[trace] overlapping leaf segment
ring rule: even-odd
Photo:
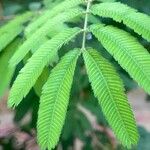
[[[82,48],[75,48],[74,50],[70,50],[59,62],[51,72],[47,81],[43,87],[40,102],[38,117],[37,130],[38,142],[42,149],[53,149],[56,145],[59,139],[64,122],[69,100],[69,96],[73,79],[76,64],[79,57],[82,54],[93,91],[99,102],[105,116],[114,132],[123,145],[129,147],[138,143],[138,134],[134,117],[126,96],[124,93],[124,87],[122,82],[114,67],[95,49],[85,47],[86,37],[85,35],[90,31],[101,43],[105,48],[119,63],[146,92],[150,93],[150,56],[147,50],[129,33],[111,25],[106,25],[101,23],[97,24],[88,25],[88,15],[96,15],[100,17],[108,17],[113,19],[118,22],[121,22],[132,29],[138,34],[148,41],[150,41],[150,17],[142,13],[140,13],[124,4],[117,2],[109,2],[92,4],[92,0],[66,0],[61,3],[51,10],[47,10],[41,14],[41,16],[29,24],[25,30],[25,35],[26,39],[14,54],[10,60],[10,67],[14,67],[30,52],[33,54],[26,64],[21,70],[13,85],[9,96],[8,105],[10,107],[14,107],[18,105],[34,85],[44,69],[54,58],[61,47],[76,37],[76,35],[83,33],[83,43]],[[0,51],[21,32],[23,28],[23,23],[31,19],[29,18],[34,14],[28,13],[15,19],[0,29],[1,36],[0,39]],[[80,18],[85,18],[84,30],[78,27],[69,27],[64,23],[80,17]],[[56,30],[55,35],[51,33],[54,29]],[[85,10],[85,5],[88,8]],[[10,30],[12,32],[6,32]]]

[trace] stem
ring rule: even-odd
[[[83,31],[83,35],[82,46],[82,50],[85,50],[86,38],[87,31],[88,21],[89,13],[92,0],[87,0],[87,6],[85,14],[85,18]]]

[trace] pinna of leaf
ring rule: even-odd
[[[8,102],[8,106],[11,107],[17,106],[35,84],[38,78],[41,74],[44,68],[57,53],[59,49],[78,35],[83,34],[83,38],[82,47],[71,50],[63,56],[57,65],[52,70],[47,81],[43,87],[40,101],[40,105],[38,114],[37,129],[38,142],[41,148],[51,150],[57,145],[64,122],[69,101],[69,97],[76,65],[78,59],[81,54],[84,61],[88,76],[95,96],[98,100],[100,106],[109,124],[117,137],[123,145],[129,148],[133,145],[137,145],[139,137],[133,113],[126,96],[124,92],[124,86],[118,74],[112,64],[107,61],[97,50],[88,47],[86,43],[86,34],[90,31],[98,40],[103,46],[118,62],[122,68],[126,70],[133,79],[148,93],[150,93],[150,56],[148,51],[140,44],[136,38],[129,33],[117,27],[100,23],[96,24],[88,25],[89,17],[91,15],[110,18],[116,21],[124,24],[134,30],[138,34],[148,41],[150,41],[150,18],[147,14],[140,13],[136,10],[126,5],[119,2],[108,2],[95,4],[91,2],[95,0],[66,0],[57,5],[54,9],[46,11],[39,18],[29,25],[25,31],[26,39],[14,55],[10,61],[10,67],[17,65],[32,48],[32,43],[36,43],[40,37],[40,39],[45,38],[53,27],[60,22],[71,22],[73,18],[80,18],[80,21],[85,15],[84,28],[74,27],[66,27],[60,32],[50,39],[42,40],[40,44],[36,46],[36,51],[31,51],[33,55],[28,61],[26,65],[22,68],[11,89]],[[86,10],[78,8],[82,5],[87,6]],[[31,30],[32,35],[28,34]],[[52,12],[57,9],[56,13]]]

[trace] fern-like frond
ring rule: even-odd
[[[14,26],[16,26],[21,25],[27,21],[31,18],[33,14],[31,12],[27,12],[25,13],[24,13],[20,15],[17,16],[7,23],[0,28],[0,34],[2,34],[11,29],[12,30]]]
[[[9,22],[5,25],[0,28],[0,51],[4,48],[11,42],[13,41],[13,39],[23,31],[23,23],[27,22],[31,17],[32,15],[33,14],[29,12],[27,13],[26,13],[22,15],[17,16],[16,18]]]
[[[129,73],[131,77],[137,81],[141,87],[143,87],[149,94],[150,92],[150,55],[146,49],[137,41],[137,39],[132,36],[128,33],[122,30],[112,26],[107,26],[103,27],[98,25],[94,25],[90,28],[93,33],[99,40],[105,48],[110,54],[114,56],[114,57],[125,70]]]
[[[123,23],[132,29],[137,33],[147,40],[150,41],[150,17],[147,15],[142,13],[136,12],[138,11],[126,5],[119,2],[115,2],[113,3],[104,3],[93,5],[93,7],[91,9],[92,13],[96,15],[98,15],[104,17],[108,17],[114,19],[114,20],[119,22],[123,21]]]
[[[9,85],[10,82],[15,69],[15,67],[13,68],[9,68],[8,65],[9,60],[14,53],[16,49],[17,49],[21,42],[21,40],[19,39],[17,39],[15,40],[4,49],[5,50],[1,52],[0,55],[0,97],[3,96],[4,93],[6,89]]]
[[[43,86],[46,82],[49,76],[50,70],[49,64],[51,63],[48,63],[45,68],[44,68],[42,72],[36,81],[36,82],[33,87],[34,90],[37,96],[40,97],[41,95],[42,88]],[[24,57],[23,62],[24,65],[27,64],[28,60],[31,58],[32,54],[30,53],[29,53]],[[54,58],[51,58],[50,62],[53,62],[54,60]]]
[[[53,27],[61,22],[61,23],[69,20],[70,19],[71,19],[82,14],[84,12],[80,9],[77,8],[73,9],[69,11],[63,13],[55,17],[47,22],[38,30],[28,39],[24,42],[22,46],[18,49],[16,53],[15,53],[10,61],[10,65],[13,66],[18,64],[31,49],[32,53],[34,49],[35,51],[35,48],[39,48],[36,46],[39,46],[43,44],[43,41],[45,41],[45,37],[52,29],[53,31]]]
[[[38,132],[38,140],[40,145],[42,149],[44,149],[48,148],[48,150],[49,150],[53,149],[56,145],[59,139],[64,122],[68,105],[70,92],[73,79],[74,72],[77,60],[78,57],[80,53],[79,49],[75,50],[73,50],[68,53],[64,56],[60,62],[52,71],[50,75],[48,80],[44,86],[42,91],[42,95],[40,100],[40,104],[38,116],[37,130]]]
[[[133,114],[129,104],[128,103],[126,95],[125,96],[123,85],[121,80],[115,70],[109,62],[105,59],[95,50],[90,50],[86,51],[86,49],[83,53],[83,55],[88,75],[95,95],[98,99],[99,103],[102,108],[103,112],[105,115],[109,123],[116,135],[120,140],[124,146],[130,147],[138,142],[138,134]]]
[[[47,32],[47,37],[50,38],[54,37],[55,35],[59,33],[63,30],[67,29],[68,27],[68,25],[64,23],[58,23],[60,24],[55,24],[57,25],[53,26],[53,30],[49,30],[51,31],[48,33]],[[33,51],[34,51],[34,50],[33,49]]]
[[[115,2],[117,0],[97,0],[104,3],[105,2]]]
[[[49,20],[51,19],[58,14],[67,10],[80,4],[84,3],[84,0],[66,0],[64,1],[63,1],[59,4],[54,7],[53,9],[45,11],[37,20],[30,24],[29,25],[26,29],[25,32],[26,36],[29,36],[30,35],[38,29],[43,24]]]
[[[75,36],[82,31],[78,28],[71,28],[69,29],[65,29],[67,30],[63,31],[50,40],[48,41],[39,48],[32,56],[29,60],[29,61],[25,66],[20,72],[11,89],[9,98],[8,102],[8,106],[11,107],[18,105],[21,101],[27,94],[32,87],[33,86],[40,75],[42,73],[43,69],[48,63],[56,54],[59,48],[60,50],[61,46],[69,41]]]
[[[94,15],[98,15],[104,17],[108,17],[112,18],[117,21],[120,22],[121,22],[124,17],[131,12],[135,12],[136,10],[132,8],[131,8],[128,6],[119,2],[105,2],[107,3],[96,4],[91,7],[91,11]]]
[[[142,13],[137,12],[133,12],[129,14],[123,18],[123,23],[134,30],[134,31],[140,35],[145,39],[150,42],[150,16],[147,15]]]
[[[0,51],[1,51],[10,43],[14,40],[15,37],[16,39],[17,35],[18,35],[23,31],[23,27],[21,26],[15,26],[15,28],[11,28],[13,29],[7,31],[0,36]]]

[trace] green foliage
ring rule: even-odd
[[[0,84],[1,82],[0,87],[0,97],[3,96],[4,92],[5,92],[6,88],[8,88],[9,85],[15,69],[15,67],[11,68],[8,67],[8,62],[9,60],[15,52],[15,51],[20,44],[21,42],[22,41],[18,38],[19,39],[16,39],[4,49],[2,53],[0,53]]]
[[[95,25],[91,27],[91,30],[94,34],[99,40],[109,53],[114,56],[114,57],[119,63],[131,76],[134,79],[138,82],[140,86],[144,88],[149,94],[150,92],[150,77],[149,79],[150,73],[150,68],[149,70],[150,64],[150,57],[148,51],[132,36],[128,33],[122,30],[112,26],[104,26],[104,27],[97,25]]]
[[[36,94],[40,97],[42,90],[43,85],[45,84],[48,78],[50,72],[48,68],[49,67],[45,67],[42,72],[38,79],[37,80],[34,86],[34,90]]]
[[[57,0],[54,8],[45,10],[42,11],[40,16],[37,18],[37,13],[33,14],[26,17],[21,16],[20,21],[13,20],[5,26],[0,29],[0,33],[3,35],[0,39],[3,43],[0,50],[6,51],[5,47],[18,35],[23,31],[25,39],[24,43],[20,46],[11,58],[4,53],[7,63],[9,62],[10,69],[15,68],[21,60],[25,60],[25,66],[21,69],[14,82],[9,95],[8,106],[13,107],[19,105],[23,98],[25,98],[33,86],[40,99],[40,105],[37,124],[38,141],[41,148],[50,150],[54,148],[58,142],[65,119],[66,114],[69,101],[69,97],[75,69],[76,63],[80,53],[83,53],[83,58],[79,59],[82,66],[81,72],[84,72],[85,66],[90,80],[95,97],[96,97],[109,124],[118,138],[124,146],[129,147],[138,143],[138,135],[133,114],[124,91],[123,83],[112,65],[95,50],[94,47],[102,52],[102,55],[107,53],[102,47],[103,46],[119,63],[130,75],[133,78],[150,94],[150,70],[150,56],[146,49],[130,34],[118,28],[111,25],[106,25],[102,24],[103,20],[100,17],[104,17],[113,18],[120,25],[122,22],[132,29],[137,33],[149,41],[150,39],[149,17],[126,5],[117,2],[99,1],[102,3],[92,4],[92,0],[65,0],[60,3]],[[89,128],[78,118],[72,120],[78,120],[76,124],[76,137],[83,139],[81,132],[85,132],[79,127]],[[37,19],[33,20],[24,31],[23,24],[30,20],[30,16],[32,15],[34,19],[36,15]],[[80,47],[67,53],[56,66],[52,63],[58,61],[58,56],[62,57],[68,50]],[[84,88],[84,84],[79,88],[74,90],[75,94],[77,94],[78,90]],[[82,23],[83,25],[83,16],[85,16],[84,25],[84,29],[79,28]],[[82,91],[82,98],[79,99],[85,99],[86,91]],[[114,60],[109,54],[105,55],[110,60]],[[71,101],[77,101],[78,98],[73,97]],[[118,66],[117,62],[110,61],[115,64],[115,67]],[[94,35],[100,42],[94,39],[92,35]],[[96,45],[92,44],[91,45],[93,38]],[[31,56],[28,60],[27,54],[31,54]],[[39,107],[35,107],[33,115],[38,108]],[[76,80],[75,84],[79,84],[79,80]],[[93,47],[88,49],[86,45]],[[70,132],[68,135],[74,136]],[[89,28],[88,23],[92,24]],[[88,122],[82,115],[82,118]],[[51,66],[54,68],[50,71]],[[28,111],[29,107],[27,107],[26,112]],[[85,12],[85,4],[87,8]],[[6,35],[4,33],[9,30]],[[79,33],[83,32],[83,36]],[[58,52],[59,48],[62,51]],[[76,40],[73,38],[77,36]],[[101,41],[101,48],[99,45]],[[98,17],[94,15],[100,15]]]
[[[59,4],[57,3],[61,1],[59,0],[44,0],[44,2],[43,2],[45,7],[47,8],[51,8],[56,5]]]
[[[119,2],[112,3],[108,2],[109,3],[103,3],[94,5],[91,7],[91,11],[94,15],[98,15],[104,17],[110,17],[119,22],[123,21],[122,20],[122,18],[126,17],[124,16],[132,12],[135,12],[136,10],[127,6],[128,5],[125,5]]]
[[[98,1],[105,2],[115,2],[117,0],[100,0]]]
[[[43,25],[47,20],[51,20],[50,19],[58,14],[60,14],[60,13],[70,9],[71,8],[76,6],[84,2],[84,0],[67,0],[60,2],[60,3],[50,10],[45,11],[37,20],[32,23],[26,28],[25,33],[27,36],[32,34],[35,30],[36,32],[36,29]],[[50,0],[48,0],[46,1],[45,2],[46,7],[48,7],[52,4],[54,3]],[[57,1],[59,0],[55,0]],[[50,4],[47,4],[48,3]]]
[[[95,95],[98,99],[103,111],[109,123],[112,127],[118,137],[124,145],[130,146],[133,144],[137,144],[138,138],[138,134],[136,129],[135,120],[130,107],[127,101],[127,98],[124,93],[124,90],[122,82],[115,70],[108,61],[101,56],[100,56],[98,52],[95,51],[97,50],[87,50],[83,52],[83,55],[88,75]]]
[[[16,16],[13,20],[10,21],[5,25],[0,28],[0,32],[1,34],[4,33],[9,30],[12,30],[13,28],[14,26],[14,28],[19,26],[23,25],[23,23],[27,22],[31,17],[33,14],[31,12],[27,12],[21,15]],[[9,34],[8,32],[7,34]]]
[[[50,30],[53,30],[48,28],[51,28],[56,25],[60,22],[68,21],[70,19],[79,15],[81,15],[82,11],[80,9],[76,8],[77,9],[73,9],[67,12],[65,12],[57,16],[50,20],[39,29],[30,37],[29,38],[28,40],[23,43],[23,44],[14,55],[11,59],[10,61],[10,65],[13,66],[17,65],[25,56],[30,50],[33,52],[34,52],[35,47],[37,50],[40,46],[41,45],[45,42],[45,38],[46,34],[48,34]]]
[[[9,107],[17,106],[21,101],[28,93],[35,83],[38,78],[42,72],[44,68],[49,62],[56,54],[59,48],[60,50],[61,46],[69,41],[80,32],[80,29],[78,28],[72,28],[61,32],[61,33],[55,36],[55,37],[48,41],[39,48],[33,55],[29,60],[29,61],[25,66],[20,72],[17,78],[14,83],[10,93],[8,104]]]
[[[29,20],[32,15],[33,14],[29,12],[27,13],[26,13],[17,17],[13,20],[9,22],[5,25],[0,28],[0,36],[1,34],[0,41],[0,51],[5,48],[8,44],[14,40],[17,35],[19,35],[23,30],[23,24]]]
[[[105,3],[94,5],[92,6],[91,10],[93,14],[98,15],[104,17],[108,17],[112,18],[116,21],[121,22],[121,21],[126,25],[132,29],[137,33],[147,40],[150,41],[150,17],[147,15],[142,13],[136,12],[138,11],[130,7],[119,2],[114,2],[116,3]]]
[[[37,102],[38,103],[39,103],[38,99],[34,92],[33,91],[32,89],[31,92],[25,97],[27,98],[23,98],[25,99],[20,103],[19,107],[16,107],[15,110],[15,115],[14,120],[15,122],[19,122],[22,121],[22,120],[26,114],[26,113],[32,111],[30,110],[34,111],[32,110],[34,105],[35,107]]]
[[[68,104],[69,100],[70,91],[72,83],[74,71],[75,69],[77,59],[81,51],[77,50],[73,50],[64,56],[60,62],[52,71],[49,78],[45,85],[44,85],[40,102],[38,121],[37,127],[38,133],[38,139],[39,143],[41,146],[41,148],[46,149],[46,148],[51,149],[55,147],[59,139],[64,122]]]

